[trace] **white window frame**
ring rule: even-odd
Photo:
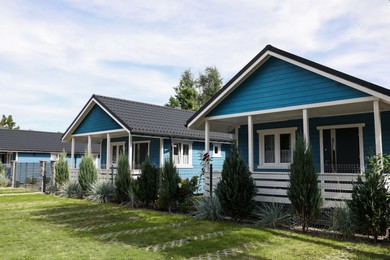
[[[136,164],[135,163],[135,159],[137,151],[136,148],[136,144],[138,144],[147,143],[148,147],[148,150],[147,155],[150,159],[150,142],[152,141],[149,140],[145,141],[133,141],[133,153],[132,164],[135,170],[140,170],[141,168],[141,164],[139,168],[135,168]]]
[[[58,161],[59,159],[59,153],[51,153],[50,156],[50,160],[53,161]]]
[[[117,146],[116,156],[116,158],[117,156],[115,165],[117,166],[120,156],[120,153],[119,148],[122,144],[124,151],[123,151],[125,154],[125,142],[123,141],[119,142],[111,142],[110,145],[110,153],[111,151],[110,160],[111,160],[110,164],[113,165],[113,158],[112,154],[114,149],[112,148],[115,146]]]
[[[296,140],[296,135],[297,127],[293,127],[291,128],[282,128],[274,129],[258,130],[257,132],[259,136],[259,164],[257,168],[261,169],[262,168],[274,168],[287,169],[290,165],[293,159],[293,151],[295,146]],[[291,140],[291,162],[287,163],[280,163],[280,134],[290,134]],[[275,163],[265,163],[264,145],[265,143],[264,139],[266,135],[274,135],[274,139]]]
[[[188,153],[189,159],[189,163],[187,164],[180,163],[174,165],[178,168],[193,168],[192,161],[192,142],[175,140],[174,142],[173,140],[172,146],[174,145],[176,145],[181,144],[181,148],[183,145],[188,145],[189,147],[189,155]],[[182,147],[179,152],[179,162],[182,162],[183,158],[183,150]],[[172,156],[174,156],[173,154],[173,150],[174,148],[172,147]]]
[[[213,157],[219,157],[223,156],[221,154],[221,144],[219,143],[213,143],[213,147],[212,154]],[[217,147],[218,149],[218,153],[215,153],[215,148]]]

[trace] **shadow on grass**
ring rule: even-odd
[[[355,248],[352,249],[347,246],[343,246],[339,244],[334,243],[344,243],[338,240],[333,240],[330,238],[319,236],[313,234],[307,233],[305,234],[292,231],[287,231],[268,229],[264,229],[264,231],[269,233],[276,237],[282,237],[288,239],[294,240],[298,240],[306,243],[319,245],[322,246],[351,253],[356,257],[370,259],[390,259],[389,255],[387,254],[368,252]],[[381,245],[376,245],[379,247]],[[374,245],[369,245],[372,246]]]

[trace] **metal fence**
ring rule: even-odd
[[[12,162],[14,163],[4,165],[6,176],[10,185],[15,188],[22,188],[34,190],[46,191],[46,186],[50,184],[51,174],[51,163],[43,162],[38,163],[26,162]]]

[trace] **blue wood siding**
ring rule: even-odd
[[[359,91],[289,63],[279,59],[272,57],[255,72],[217,106],[206,116],[214,116],[270,109],[309,104],[347,99],[364,97],[369,95]]]
[[[89,133],[94,132],[105,131],[110,130],[121,129],[121,126],[114,120],[101,108],[97,105],[96,104],[80,124],[74,132],[74,134]]]
[[[45,161],[49,162],[50,160],[50,153],[27,153],[19,152],[18,154],[18,158],[17,162],[24,163],[38,163],[41,161]]]

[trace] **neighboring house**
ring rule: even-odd
[[[255,178],[258,189],[257,200],[289,203],[286,193],[288,182],[288,171],[297,134],[301,133],[311,145],[314,160],[318,171],[326,207],[335,204],[331,202],[350,197],[351,183],[356,180],[357,173],[363,171],[367,165],[367,157],[372,154],[390,154],[390,90],[343,73],[268,45],[220,90],[215,96],[187,121],[187,126],[191,129],[198,130],[228,132],[234,128],[239,149]]]
[[[141,166],[147,156],[150,158],[151,163],[158,167],[163,165],[164,161],[172,157],[182,178],[190,178],[201,174],[201,163],[200,158],[206,150],[212,149],[213,162],[215,171],[221,171],[222,165],[226,152],[230,147],[232,139],[231,134],[209,133],[209,148],[205,149],[204,138],[204,131],[191,130],[185,127],[186,120],[195,113],[189,111],[132,101],[109,97],[93,95],[76,118],[63,135],[62,140],[66,142],[71,142],[73,148],[75,144],[84,143],[89,147],[93,144],[100,144],[100,158],[99,173],[107,175],[110,171],[111,166],[116,166],[121,153],[125,153],[129,157],[130,168],[133,175],[139,174]],[[72,176],[77,174],[77,167],[71,159]],[[73,159],[73,151],[70,155]]]
[[[20,163],[38,163],[41,161],[45,161],[49,162],[53,160],[57,160],[59,155],[62,151],[66,152],[70,161],[71,144],[61,142],[62,133],[45,132],[26,130],[13,130],[5,128],[0,128],[0,159],[3,164],[9,164],[13,161]],[[86,145],[80,144],[75,147],[75,163],[79,164],[80,160],[86,149]],[[93,147],[93,153],[96,159],[96,163],[98,164],[98,153],[99,151],[98,147]]]

